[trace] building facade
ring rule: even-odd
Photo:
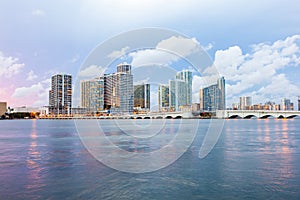
[[[294,106],[290,99],[283,98],[281,101],[280,110],[294,110]]]
[[[170,93],[169,98],[170,106],[170,110],[177,111],[183,110],[181,109],[192,105],[192,72],[191,72],[187,70],[182,70],[184,71],[177,72],[177,73],[174,80],[170,80],[169,83]]]
[[[242,96],[244,97],[240,97],[239,109],[242,110],[250,110],[252,105],[252,98],[248,96]]]
[[[118,113],[129,114],[133,112],[134,97],[133,84],[133,76],[131,73],[131,65],[127,64],[119,64],[117,67],[117,72],[112,74],[105,74],[104,77],[104,108],[111,111],[111,112]]]
[[[170,107],[169,100],[170,98],[169,87],[168,85],[159,85],[158,90],[158,107],[160,112],[169,111],[169,105]]]
[[[177,80],[181,80],[185,82],[186,86],[184,87],[186,87],[185,96],[186,105],[192,105],[192,72],[188,70],[182,70],[184,71],[179,72],[176,74],[176,78]]]
[[[143,84],[139,85],[134,85],[134,106],[135,108],[139,108],[143,109],[150,110],[150,84]]]
[[[218,79],[216,84],[203,88],[202,87],[199,91],[200,109],[200,110],[212,112],[214,112],[217,110],[225,110],[226,106],[225,99],[225,80],[223,76],[222,78]]]
[[[56,114],[54,115],[65,114],[71,114],[72,100],[72,77],[71,75],[63,74],[58,74],[51,77],[51,89],[49,92],[49,110],[50,114]]]
[[[80,87],[81,107],[86,108],[87,113],[95,113],[103,110],[104,108],[104,81],[103,76],[102,78],[98,78],[93,80],[82,81]]]
[[[0,117],[6,113],[7,109],[7,102],[0,102]]]

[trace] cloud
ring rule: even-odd
[[[46,12],[40,9],[36,9],[32,11],[31,14],[35,16],[45,16],[46,13],[44,13]]]
[[[12,77],[12,76],[17,74],[21,72],[22,68],[26,65],[23,63],[18,63],[19,59],[17,58],[9,57],[5,57],[1,51],[0,52],[0,77],[3,76],[7,77],[8,78]]]
[[[296,90],[297,87],[288,80],[285,74],[290,72],[292,70],[299,73],[300,55],[299,45],[300,39],[300,35],[295,35],[282,40],[278,40],[271,44],[267,43],[253,44],[255,45],[250,46],[252,52],[244,54],[239,46],[234,46],[224,50],[220,50],[216,51],[214,64],[217,68],[220,74],[224,76],[227,82],[227,97],[231,99],[238,95],[248,94],[257,95],[267,94],[271,95],[280,94],[278,97],[284,97],[288,87],[295,92],[294,95],[298,95],[300,90]],[[209,70],[206,70],[207,74],[209,74]]]
[[[211,43],[208,44],[204,46],[201,45],[201,47],[204,49],[202,50],[208,51],[212,49],[213,48],[213,44]]]
[[[27,76],[26,80],[31,81],[37,78],[38,76],[35,74],[34,73],[32,69],[28,74],[27,72]]]
[[[12,97],[16,103],[21,101],[23,105],[41,106],[48,105],[48,97],[50,86],[50,79],[49,79],[39,82],[27,87],[20,87],[15,89],[12,95]]]
[[[106,69],[107,68],[101,67],[103,66],[92,65],[80,71],[78,74],[79,77],[83,77],[87,78],[98,77],[104,74],[104,73]]]
[[[44,89],[41,83],[39,83],[37,84],[32,85],[29,87],[24,87],[16,88],[12,96],[14,98],[25,98],[31,96],[37,92],[42,91]]]
[[[131,64],[133,68],[145,65],[146,64],[155,64],[167,66],[168,65],[173,61],[177,60],[177,56],[175,56],[175,55],[165,51],[154,49],[147,49],[145,50],[141,50],[134,52],[130,53],[129,56],[132,57],[132,60]]]
[[[156,49],[160,49],[170,51],[177,54],[182,57],[185,57],[199,50],[199,42],[194,38],[186,38],[179,36],[173,36],[169,38],[161,41],[157,44]]]
[[[75,63],[80,59],[80,55],[76,54],[76,55],[72,57],[69,61],[71,63]]]
[[[293,94],[300,94],[300,89],[294,84],[290,82],[287,78],[285,74],[279,74],[277,75],[272,77],[271,83],[267,85],[260,88],[257,93],[260,94],[268,96],[276,96],[281,97],[296,96]]]
[[[154,49],[145,49],[130,53],[129,56],[133,58],[131,63],[133,67],[135,67],[143,65],[152,63],[155,64],[168,65],[172,63],[173,62],[177,61],[181,58],[184,58],[200,50],[199,46],[199,42],[194,38],[185,38],[181,36],[173,36],[169,38],[164,40],[163,40],[158,43]]]
[[[111,52],[108,56],[108,58],[116,59],[120,57],[125,54],[128,49],[131,49],[129,48],[131,47],[128,46],[124,47],[120,50],[115,51]]]

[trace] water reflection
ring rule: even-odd
[[[266,123],[264,128],[266,137],[265,142],[267,142],[264,149],[261,153],[262,163],[262,170],[258,173],[267,180],[270,184],[271,189],[276,191],[282,190],[287,181],[294,176],[293,173],[293,168],[294,156],[293,151],[291,143],[295,138],[290,138],[290,131],[289,126],[292,121],[284,119],[281,119],[272,121],[274,123]],[[270,136],[270,131],[269,131],[271,127],[275,127],[274,131],[272,136]],[[267,157],[266,154],[271,154]],[[273,175],[276,174],[276,176]]]
[[[26,163],[28,170],[28,180],[27,189],[35,190],[44,186],[43,181],[41,175],[42,168],[40,163],[41,159],[41,155],[39,151],[38,150],[38,143],[37,138],[38,138],[36,125],[37,121],[38,120],[32,120],[32,123],[30,137],[30,143],[27,155]]]

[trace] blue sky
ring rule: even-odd
[[[255,1],[222,1],[188,0],[184,1],[174,0],[157,1],[145,0],[80,0],[76,1],[64,0],[58,2],[30,0],[26,1],[8,1],[0,0],[0,101],[7,101],[9,106],[33,106],[48,105],[49,78],[55,73],[62,72],[72,74],[75,78],[84,60],[97,45],[114,36],[130,30],[148,27],[156,27],[174,30],[196,40],[202,47],[207,47],[207,51],[221,75],[224,75],[227,82],[228,106],[242,95],[251,95],[255,103],[271,100],[279,103],[281,97],[291,98],[295,104],[300,91],[300,82],[298,77],[300,73],[299,45],[300,39],[300,6],[298,1],[271,1],[267,0]],[[196,77],[194,81],[194,94],[198,89],[199,85]]]

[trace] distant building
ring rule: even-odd
[[[274,102],[269,101],[267,102],[266,102],[264,106],[264,110],[275,110],[273,111],[277,110],[280,110],[280,105],[279,105]]]
[[[31,113],[35,112],[33,113],[38,113],[40,112],[40,108],[38,107],[30,107],[23,106],[19,107],[14,107],[11,112],[12,113]]]
[[[200,111],[200,103],[193,103],[192,106],[192,112],[196,112]]]
[[[73,116],[79,116],[84,115],[88,113],[86,108],[80,107],[75,107],[73,108],[72,108],[71,112]]]
[[[143,109],[150,110],[150,84],[142,84],[138,85],[134,85],[134,106],[135,108],[139,108]]]
[[[293,104],[290,100],[290,99],[283,98],[281,101],[281,110],[294,110],[294,105]]]
[[[104,81],[103,77],[101,78],[97,78],[92,80],[82,81],[81,84],[80,92],[81,102],[81,107],[87,108],[86,109],[87,113],[94,113],[100,111],[102,111],[104,108]]]
[[[205,88],[201,88],[199,92],[200,108],[200,110],[214,112],[217,110],[225,110],[225,80],[223,76],[222,78],[218,79],[216,84],[209,86]]]
[[[56,114],[54,115],[61,114],[70,114],[71,109],[72,105],[72,76],[70,75],[62,74],[58,74],[51,77],[51,89],[49,92],[49,110],[50,114]]]
[[[239,108],[239,104],[237,103],[233,103],[232,106],[233,111],[234,110],[238,110]]]
[[[112,74],[105,74],[104,77],[104,108],[116,113],[133,113],[134,94],[133,91],[133,76],[131,73],[131,65],[127,64],[119,64],[117,67],[117,72]]]
[[[244,97],[240,97],[239,109],[242,110],[250,110],[251,108],[252,102],[252,98],[248,96],[242,96]]]
[[[158,92],[158,103],[159,111],[169,111],[169,105],[170,107],[169,100],[170,99],[169,96],[170,96],[169,87],[168,85],[159,85]]]
[[[298,96],[298,111],[300,111],[300,96]]]
[[[0,102],[0,117],[6,113],[7,109],[7,102]]]

